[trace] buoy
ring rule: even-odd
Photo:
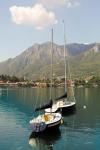
[[[86,109],[86,105],[84,105],[83,108]]]

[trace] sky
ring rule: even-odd
[[[62,20],[66,21],[65,22],[66,28],[67,43],[89,43],[100,42],[100,1],[98,0],[3,0],[1,1],[0,2],[0,62],[5,60],[9,58],[12,58],[18,55],[23,52],[23,51],[36,43],[41,43],[52,40],[51,39],[51,28],[55,29],[54,30],[54,42],[59,44],[63,44],[63,25]]]

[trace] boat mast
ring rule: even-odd
[[[65,23],[63,19],[64,31],[64,55],[65,69],[65,92],[67,92],[67,70],[68,68],[69,78],[71,81],[71,74],[70,67],[69,63],[67,50],[66,45],[66,32]],[[72,88],[73,97],[75,101],[75,99],[74,92]]]
[[[67,59],[66,54],[66,35],[65,31],[66,33],[65,28],[65,23],[63,19],[64,31],[64,58],[65,70],[65,93],[67,90],[67,62],[66,57]]]
[[[53,80],[53,27],[51,30],[51,80],[50,93],[50,99],[52,99],[52,92]]]

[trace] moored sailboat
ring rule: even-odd
[[[68,85],[70,82],[70,87],[72,88],[73,100],[74,101],[69,100],[68,95],[67,88],[68,90],[67,85],[67,68],[70,75],[70,71],[68,58],[66,54],[66,39],[65,28],[65,24],[63,21],[64,25],[64,57],[65,71],[65,85],[64,83],[65,87],[64,86],[65,90],[64,94],[59,97],[55,99],[55,101],[52,106],[52,108],[45,109],[45,112],[50,112],[50,111],[54,113],[55,112],[61,111],[62,112],[66,112],[73,111],[75,109],[76,103],[76,102],[73,89],[73,84],[72,84],[73,82],[71,80],[71,74],[70,76],[69,74],[70,78]]]
[[[56,113],[48,112],[50,113],[46,113],[38,116],[39,117],[34,118],[31,120],[30,121],[30,127],[31,127],[33,132],[37,134],[38,134],[47,130],[51,130],[56,128],[60,126],[62,118],[61,114],[60,113]],[[52,35],[51,50],[51,83],[50,98],[49,102],[35,109],[37,110],[34,111],[38,111],[49,108],[52,108],[52,103],[53,105],[52,100],[52,76],[53,72],[52,63],[52,58],[53,54],[52,56],[53,46],[53,28],[52,31]]]

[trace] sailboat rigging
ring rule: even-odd
[[[38,134],[44,131],[54,129],[60,126],[62,118],[61,114],[59,113],[54,113],[48,112],[50,113],[46,113],[38,116],[39,117],[34,118],[31,120],[30,121],[30,127],[31,127],[33,132],[37,134]],[[50,95],[50,99],[49,103],[47,103],[37,108],[36,107],[36,111],[41,111],[39,110],[45,109],[49,107],[50,108],[52,108],[52,103],[53,105],[52,100],[52,83],[53,65],[52,66],[53,57],[52,53],[53,49],[53,28],[52,31],[52,35],[51,50],[51,82]]]
[[[67,112],[71,110],[71,111],[75,108],[76,102],[75,103],[75,99],[74,97],[74,101],[70,101],[68,100],[67,87],[67,69],[68,67],[69,77],[71,81],[71,77],[69,64],[68,57],[66,53],[66,36],[65,32],[66,34],[65,28],[65,24],[63,20],[64,28],[64,59],[65,73],[65,83],[64,84],[65,88],[64,86],[65,92],[65,93],[59,97],[55,99],[56,101],[52,106],[52,108],[45,109],[45,112],[50,112],[50,111],[54,113],[55,112],[62,111],[62,113],[65,112]]]

